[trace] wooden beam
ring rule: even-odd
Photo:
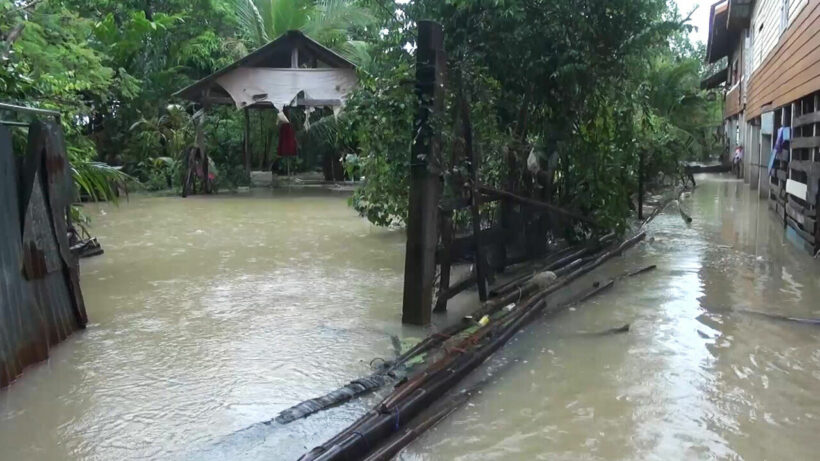
[[[54,116],[59,120],[60,116],[61,116],[59,112],[51,110],[43,109],[21,106],[5,103],[0,103],[0,110],[4,110],[29,114],[47,116]]]
[[[465,198],[458,197],[439,201],[438,207],[441,212],[452,211],[468,208],[470,205],[470,201]]]
[[[296,106],[315,107],[334,107],[343,105],[341,99],[307,99],[302,97],[298,97],[296,101]]]
[[[820,110],[815,112],[811,112],[801,116],[795,118],[794,123],[794,128],[806,125],[820,122]]]
[[[447,288],[440,291],[437,300],[436,308],[437,308],[436,312],[444,312],[437,309],[440,302],[444,305],[446,311],[446,303],[451,299],[476,283],[476,276],[474,268],[467,276]]]
[[[814,136],[812,137],[805,137],[793,138],[790,145],[791,149],[796,149],[811,148],[820,147],[820,136]]]
[[[566,210],[562,208],[548,203],[533,199],[519,196],[510,192],[500,190],[484,185],[480,185],[479,190],[484,193],[509,199],[518,203],[532,206],[569,217],[574,219],[591,225],[595,227],[602,227],[592,220],[584,216]]]

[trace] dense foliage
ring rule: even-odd
[[[719,140],[713,135],[720,120],[720,108],[714,97],[698,89],[704,46],[693,47],[685,37],[689,27],[664,0],[605,0],[556,2],[527,0],[434,0],[410,2],[388,20],[375,40],[382,63],[366,81],[346,114],[362,135],[355,138],[366,185],[357,192],[354,206],[379,225],[402,221],[406,212],[406,175],[414,106],[407,101],[412,89],[405,84],[412,76],[413,19],[430,17],[444,24],[448,57],[448,104],[441,131],[445,138],[454,130],[456,95],[463,95],[471,106],[477,146],[483,156],[482,181],[516,190],[583,212],[606,226],[620,227],[628,215],[637,186],[638,158],[642,152],[646,157],[646,180],[657,180],[661,175],[676,176],[682,160],[702,160],[719,152]],[[452,147],[446,147],[442,161],[445,174],[457,174],[456,165],[446,165]],[[535,157],[539,174],[527,170],[526,164]]]
[[[84,172],[116,173],[99,162],[118,166],[153,190],[178,186],[181,153],[192,141],[196,108],[170,96],[186,85],[213,72],[287,30],[299,28],[359,64],[361,84],[340,118],[314,112],[309,123],[298,116],[303,168],[316,167],[326,155],[343,158],[348,177],[365,178],[353,199],[353,206],[376,225],[400,224],[406,215],[408,162],[416,102],[413,87],[416,19],[436,19],[444,25],[448,56],[447,109],[436,123],[444,140],[444,154],[433,162],[450,184],[457,182],[464,162],[451,163],[451,153],[459,147],[457,106],[462,98],[469,104],[481,158],[482,182],[506,187],[586,213],[607,226],[622,226],[636,191],[638,154],[647,156],[647,179],[676,175],[681,160],[707,158],[718,148],[712,133],[720,118],[718,103],[698,89],[703,50],[686,39],[687,26],[666,0],[418,0],[414,1],[368,0],[16,0],[0,4],[0,100],[61,110],[73,162]],[[243,114],[228,107],[214,110],[205,123],[210,151],[223,184],[247,183],[241,164]],[[275,156],[275,113],[255,110],[251,120],[252,161],[255,168],[268,169]],[[104,175],[86,185],[106,185]]]

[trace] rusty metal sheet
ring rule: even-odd
[[[61,250],[63,238],[67,246],[65,215],[65,207],[54,213],[53,206],[66,207],[71,201],[71,177],[66,161],[65,149],[58,126],[44,124],[35,130],[43,137],[38,143],[43,147],[39,164],[28,177],[20,173],[20,169],[26,170],[28,157],[22,162],[17,161],[12,150],[11,135],[6,127],[0,126],[0,217],[0,284],[0,387],[5,386],[19,375],[26,366],[48,358],[49,349],[85,324],[85,312],[79,290],[76,260],[65,258]],[[54,177],[49,176],[49,168],[54,172]]]
[[[39,279],[44,278],[46,274],[62,270],[63,263],[54,234],[51,218],[43,189],[41,174],[36,171],[28,205],[25,211],[24,231],[22,240],[24,255],[24,266],[27,279]]]

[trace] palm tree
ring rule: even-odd
[[[257,46],[261,46],[290,30],[299,30],[325,45],[351,57],[361,53],[361,44],[350,39],[349,32],[355,28],[368,26],[376,20],[368,9],[360,6],[351,0],[234,0],[238,20],[243,33]]]

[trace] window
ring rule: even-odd
[[[781,0],[781,12],[780,31],[780,35],[787,29],[789,20],[789,0]]]

